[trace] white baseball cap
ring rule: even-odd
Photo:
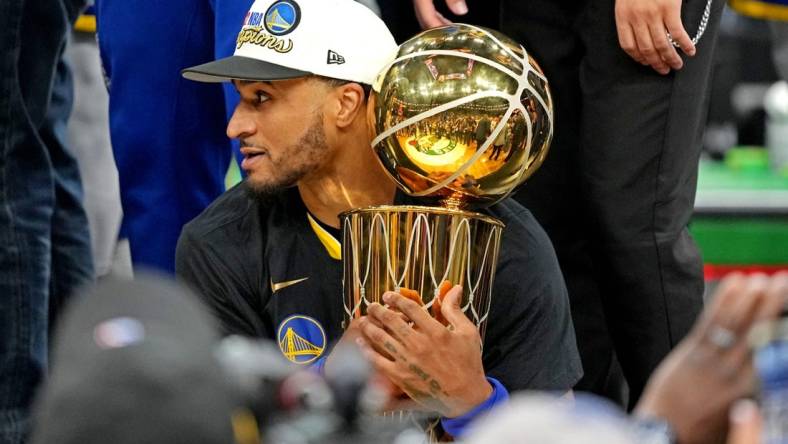
[[[246,15],[236,43],[236,49],[233,56],[185,69],[181,73],[187,79],[204,82],[221,82],[233,79],[256,81],[270,81],[317,75],[371,85],[380,71],[395,58],[398,47],[386,25],[367,7],[353,0],[256,0]]]

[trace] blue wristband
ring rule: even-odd
[[[470,411],[460,416],[453,418],[442,418],[441,423],[444,430],[455,438],[460,438],[464,434],[468,427],[468,425],[488,412],[494,407],[505,402],[509,399],[509,394],[506,388],[495,378],[487,377],[488,382],[492,385],[493,389],[491,394],[488,399]]]

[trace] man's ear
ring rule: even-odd
[[[366,112],[366,98],[364,90],[360,84],[351,82],[335,88],[335,92],[337,100],[335,119],[337,127],[345,128],[351,125],[360,114],[364,116]]]

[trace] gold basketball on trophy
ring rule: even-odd
[[[548,83],[540,67],[521,45],[499,32],[471,25],[453,24],[423,32],[403,44],[392,64],[380,74],[373,88],[368,109],[368,119],[372,132],[372,145],[386,169],[403,190],[412,196],[424,198],[450,208],[482,207],[502,199],[538,169],[548,152],[553,130],[553,105]]]

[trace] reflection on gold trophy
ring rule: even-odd
[[[439,303],[442,283],[462,284],[464,290],[462,308],[484,336],[503,223],[471,210],[498,202],[531,175],[543,162],[552,137],[553,107],[547,81],[538,65],[522,46],[499,32],[471,25],[455,24],[425,31],[401,45],[394,62],[378,76],[367,108],[373,147],[383,165],[404,192],[432,206],[386,206],[353,210],[342,214],[345,323],[366,313],[366,307],[391,289],[415,296],[435,316],[434,305]]]

